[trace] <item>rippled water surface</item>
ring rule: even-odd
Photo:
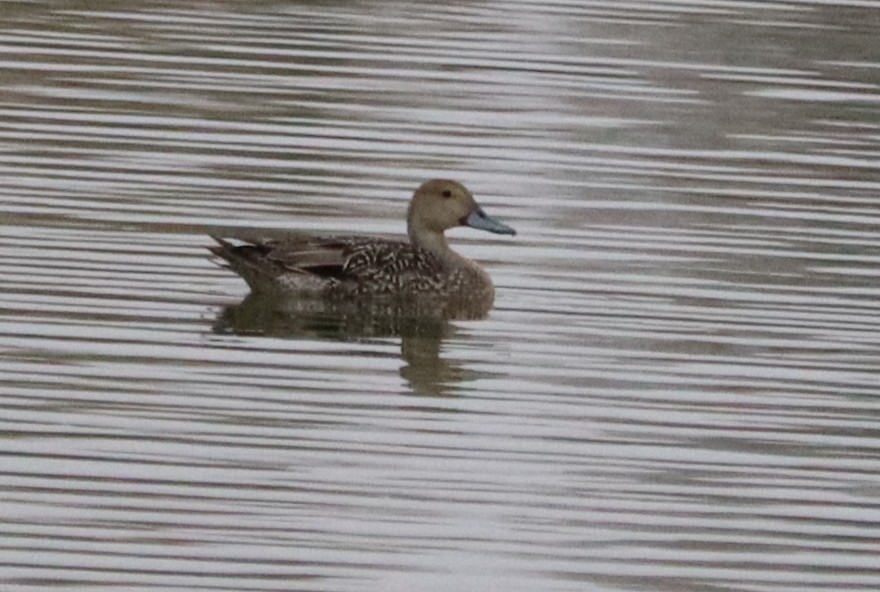
[[[880,8],[872,2],[209,2],[3,2],[0,15],[0,579],[2,590],[123,590],[874,591],[880,588]],[[439,322],[418,330],[324,315],[282,315],[208,257],[209,233],[304,231],[402,233],[407,198],[422,179],[439,176],[461,179],[493,215],[519,229],[516,238],[453,230],[455,248],[483,263],[497,284],[496,308],[484,320]]]

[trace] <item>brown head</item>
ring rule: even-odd
[[[514,230],[488,216],[477,203],[473,196],[461,183],[452,180],[437,179],[424,182],[416,191],[410,203],[407,217],[409,234],[412,242],[428,248],[439,240],[445,247],[445,243],[441,239],[445,230],[458,226],[468,226],[500,234],[515,234]]]

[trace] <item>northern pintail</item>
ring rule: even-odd
[[[409,205],[407,217],[408,240],[363,236],[309,236],[297,234],[278,239],[244,240],[245,244],[236,245],[220,237],[212,236],[218,245],[209,249],[227,262],[229,267],[244,278],[254,292],[272,290],[331,299],[368,299],[378,297],[400,297],[435,296],[467,299],[491,306],[495,292],[490,277],[478,264],[458,254],[449,247],[444,231],[453,227],[466,226],[494,233],[514,235],[516,230],[488,216],[465,187],[457,181],[439,179],[426,181],[416,190]]]

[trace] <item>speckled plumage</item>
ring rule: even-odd
[[[210,251],[228,262],[230,268],[243,277],[255,292],[269,289],[330,299],[367,299],[379,297],[412,297],[431,296],[475,299],[491,304],[494,297],[494,289],[489,275],[475,263],[457,254],[448,247],[442,231],[453,226],[466,225],[498,233],[514,234],[513,230],[486,216],[464,187],[455,181],[437,180],[424,183],[415,193],[408,212],[409,241],[360,236],[319,237],[296,234],[281,239],[249,240],[239,246],[218,237],[212,237],[219,243]]]
[[[292,236],[284,239],[271,239],[238,246],[218,237],[213,237],[220,246],[211,248],[212,252],[226,260],[231,268],[244,278],[254,291],[270,288],[330,298],[437,295],[482,295],[493,290],[491,282],[483,271],[470,265],[449,269],[440,259],[429,252],[403,241],[359,236],[319,237]]]

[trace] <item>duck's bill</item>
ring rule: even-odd
[[[474,228],[498,234],[504,234],[515,235],[516,231],[512,228],[488,216],[480,207],[472,212],[462,220],[462,224]]]

